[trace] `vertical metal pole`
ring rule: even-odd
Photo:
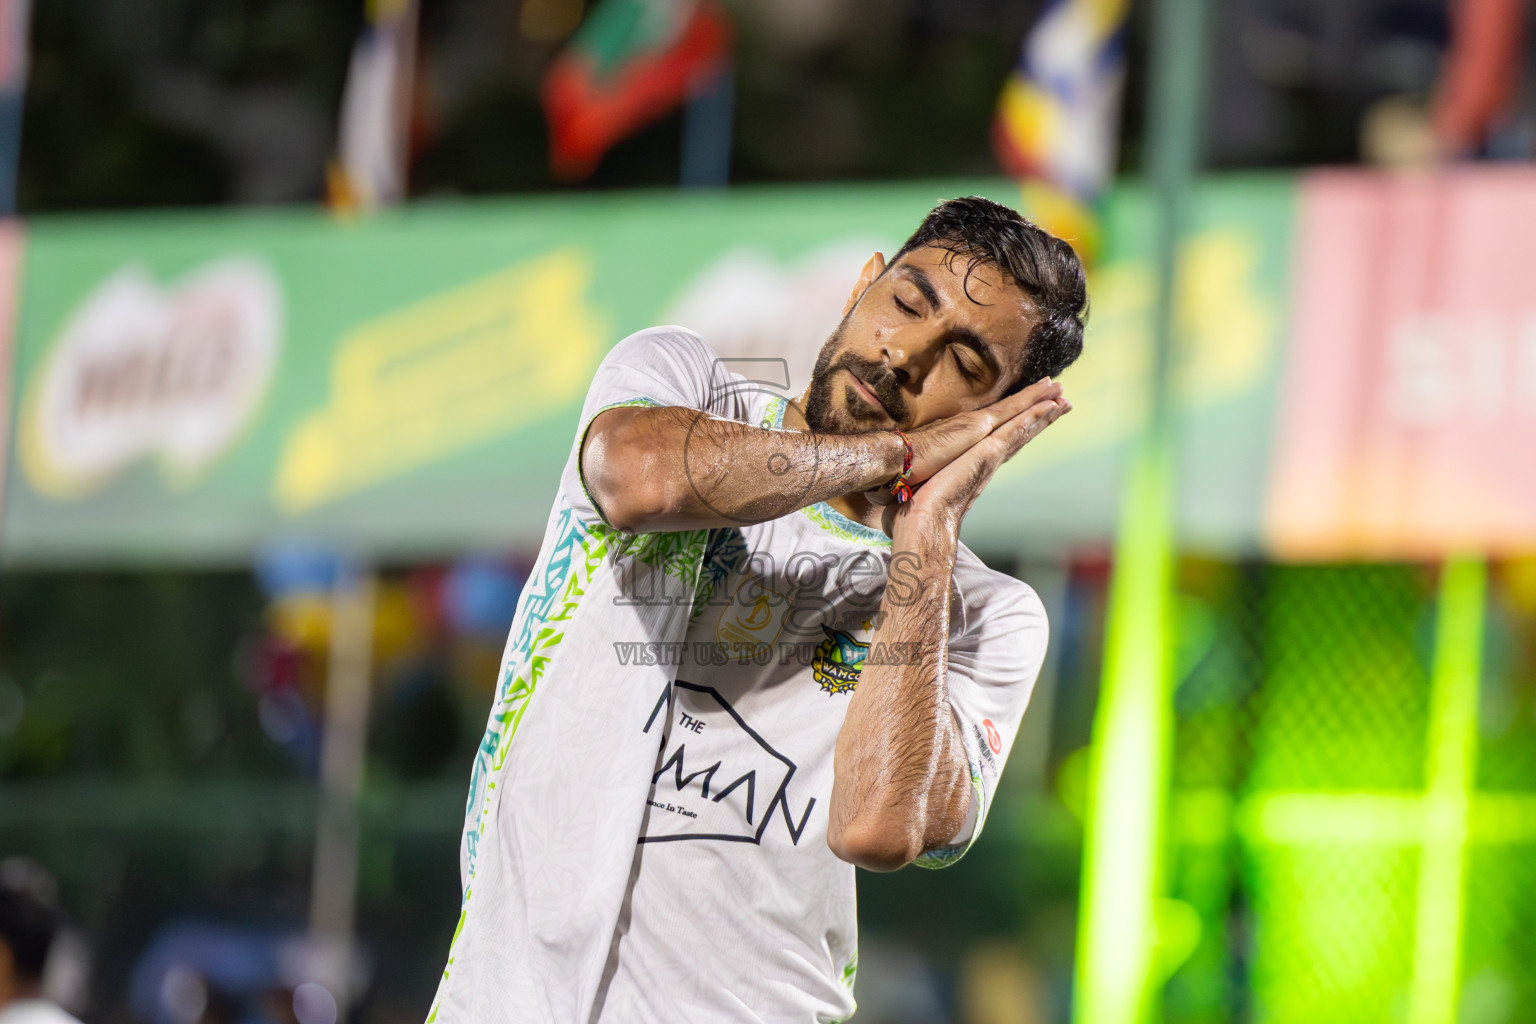
[[[697,84],[685,107],[681,160],[680,186],[685,188],[704,187],[722,188],[728,186],[733,127],[734,71],[729,62],[708,81]]]
[[[1427,794],[1423,803],[1422,832],[1408,1024],[1455,1024],[1459,999],[1465,868],[1471,803],[1475,787],[1479,692],[1486,598],[1486,564],[1478,557],[1462,556],[1448,559],[1443,567],[1438,607],[1428,729]]]
[[[369,570],[338,581],[334,593],[320,770],[320,794],[311,899],[310,933],[321,981],[338,1002],[338,1021],[344,1020],[351,991],[359,834],[358,803],[362,788],[369,706],[376,576]]]
[[[30,22],[31,0],[0,0],[0,217],[13,217],[17,211],[17,189],[25,92],[30,60]]]
[[[24,94],[19,88],[15,91],[0,91],[0,217],[11,217],[17,214],[17,190],[19,175],[19,162],[24,104]]]
[[[1103,680],[1092,740],[1074,1007],[1075,1024],[1144,1024],[1160,1017],[1157,906],[1162,887],[1162,849],[1172,717],[1170,672],[1173,632],[1174,480],[1169,384],[1178,291],[1178,254],[1199,153],[1208,0],[1156,0],[1151,8],[1154,19],[1151,92],[1146,143],[1148,174],[1155,198],[1157,290],[1152,333],[1154,342],[1147,428],[1135,453],[1122,502],[1109,600]]]
[[[416,66],[418,58],[420,14],[418,0],[396,0],[401,21],[396,50],[399,66],[394,85],[392,112],[394,120],[393,149],[394,177],[392,193],[384,198],[387,203],[397,203],[406,200],[409,186],[410,150],[416,88]]]

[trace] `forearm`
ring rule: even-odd
[[[901,586],[887,585],[870,651],[887,654],[876,663],[866,661],[836,744],[828,842],[838,857],[867,868],[890,871],[915,859],[922,851],[946,845],[963,826],[970,796],[969,772],[959,728],[950,706],[946,670],[951,578],[957,543],[954,523],[927,522],[898,529],[893,543],[892,576],[902,575]]]
[[[903,447],[891,432],[845,435],[766,429],[684,408],[613,409],[594,420],[581,455],[584,478],[610,524],[634,532],[695,529],[767,521],[831,497],[872,488],[894,477],[902,468]]]

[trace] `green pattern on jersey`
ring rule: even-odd
[[[529,702],[545,670],[566,634],[563,623],[572,621],[599,568],[627,557],[660,570],[691,588],[697,587],[708,531],[627,535],[601,524],[586,526],[563,499],[556,518],[555,540],[525,589],[503,659],[497,696],[474,763],[463,838],[468,879],[443,978],[450,977],[458,942],[468,916],[480,842],[496,798],[497,776],[504,765]],[[431,1024],[437,1017],[442,990],[434,1000],[427,1022]]]
[[[941,869],[952,865],[961,859],[981,832],[987,808],[982,776],[978,765],[968,761],[973,791],[972,798],[976,802],[977,816],[970,837],[963,845],[940,848],[926,851],[919,855],[913,862],[915,866],[927,869]]]

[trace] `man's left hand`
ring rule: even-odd
[[[998,468],[1053,422],[1071,410],[1072,404],[1063,396],[1043,397],[1047,389],[1039,383],[1026,390],[1039,390],[1042,396],[919,486],[909,502],[884,506],[883,525],[886,533],[894,538],[898,530],[945,527],[958,533],[959,524]]]

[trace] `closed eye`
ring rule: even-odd
[[[966,380],[971,381],[979,380],[981,375],[968,364],[966,357],[962,355],[960,346],[954,346],[951,350],[955,363],[959,371]]]
[[[898,296],[893,296],[894,302],[898,308],[908,315],[914,317],[918,316],[917,311],[908,305]]]

